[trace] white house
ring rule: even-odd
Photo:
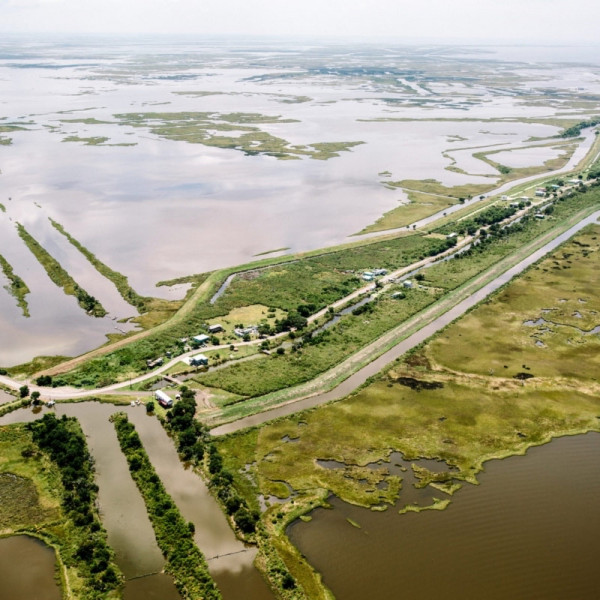
[[[196,336],[195,337],[194,335],[193,340],[199,344],[204,344],[206,343],[210,340],[210,336],[209,336],[205,334],[201,334]]]

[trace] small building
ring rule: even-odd
[[[508,195],[502,195],[501,198],[502,201],[507,201],[509,199]]]
[[[535,196],[539,197],[543,197],[546,195],[546,191],[542,189],[537,189],[535,192]]]
[[[526,202],[530,200],[530,198],[526,196],[523,196],[518,199],[521,201]]]
[[[552,184],[550,187],[555,191],[560,189],[561,186],[556,184]]]
[[[208,327],[209,334],[213,334],[221,332],[224,330],[223,326],[220,324],[213,324]]]
[[[373,272],[369,271],[365,271],[362,275],[362,279],[366,281],[371,281],[373,280],[375,276]]]
[[[234,334],[239,337],[243,337],[247,335],[257,335],[258,333],[258,327],[255,325],[251,325],[244,328],[235,328],[234,330]]]
[[[569,184],[573,185],[577,185],[581,182],[580,181],[579,179],[570,179],[568,182]]]
[[[147,366],[150,370],[163,365],[163,359],[164,358],[160,357],[153,360],[149,358],[146,362]]]
[[[205,334],[199,334],[201,335],[194,336],[193,339],[196,343],[201,344],[205,344],[210,340],[210,336],[209,336]]]
[[[173,400],[166,393],[161,390],[155,390],[155,398],[161,406],[165,408],[169,408],[173,406]]]
[[[536,215],[535,213],[535,218],[540,219],[544,219],[545,217],[545,215],[541,213],[537,213]]]
[[[403,292],[399,291],[398,291],[391,294],[391,298],[396,299],[401,299],[405,298],[405,294]]]
[[[193,356],[189,357],[189,365],[192,366],[208,366],[209,359],[203,354],[198,354]]]
[[[413,282],[410,280],[405,280],[403,283],[403,287],[405,288],[412,289],[413,287]]]
[[[519,202],[512,202],[510,205],[510,207],[515,208],[519,208]]]
[[[387,269],[376,269],[372,272],[374,276],[383,276],[387,274]]]
[[[447,235],[446,234],[446,239],[450,240],[458,237],[458,233],[457,232],[453,232]]]

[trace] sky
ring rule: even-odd
[[[600,18],[600,1],[595,0],[254,0],[0,0],[0,33],[32,32],[77,34],[96,33],[147,34],[145,33],[268,36],[306,36],[324,38],[347,38],[403,42],[418,41],[463,42],[506,42],[564,44],[598,44],[597,29]]]

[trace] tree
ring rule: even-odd
[[[153,413],[155,409],[155,405],[153,401],[151,400],[146,403],[146,412],[149,414]]]
[[[27,385],[24,385],[19,388],[19,390],[20,398],[24,398],[28,396],[30,392],[29,393],[29,389]]]
[[[31,399],[33,404],[37,406],[38,405],[40,404],[40,392],[36,391],[35,391],[31,393]]]

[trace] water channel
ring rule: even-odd
[[[255,549],[245,547],[235,536],[219,507],[200,477],[182,465],[172,442],[156,418],[147,416],[142,406],[122,407],[94,402],[55,405],[56,414],[76,417],[80,422],[96,465],[96,477],[99,488],[98,499],[101,517],[108,534],[108,541],[115,551],[118,564],[126,577],[125,600],[179,600],[180,596],[171,578],[161,573],[164,566],[164,560],[155,540],[153,530],[140,494],[129,473],[127,464],[118,444],[114,427],[108,420],[111,414],[121,410],[126,412],[136,428],[159,476],[185,518],[195,524],[195,541],[208,560],[210,570],[225,600],[244,598],[252,600],[264,600],[272,598],[272,594],[253,564]],[[0,418],[0,424],[31,421],[45,414],[46,410],[34,413],[31,409],[19,409]]]
[[[596,211],[534,252],[526,258],[481,288],[466,299],[460,302],[445,313],[402,341],[370,363],[356,372],[330,391],[303,398],[264,412],[246,417],[212,429],[213,435],[222,435],[261,424],[273,419],[342,398],[364,383],[368,378],[378,373],[389,364],[445,327],[541,258],[556,248],[589,224],[595,223],[600,216],[600,211]]]
[[[600,433],[556,439],[547,445],[529,449],[526,455],[486,462],[479,486],[467,485],[456,494],[446,510],[399,515],[396,507],[381,513],[349,505],[335,498],[330,501],[334,510],[316,509],[309,523],[297,521],[288,530],[291,540],[323,576],[324,582],[339,600],[362,600],[366,598],[417,598],[421,600],[479,598],[494,600],[557,600],[598,597],[597,558],[600,553],[600,512],[597,499],[600,492]],[[348,518],[361,527],[350,526]]]

